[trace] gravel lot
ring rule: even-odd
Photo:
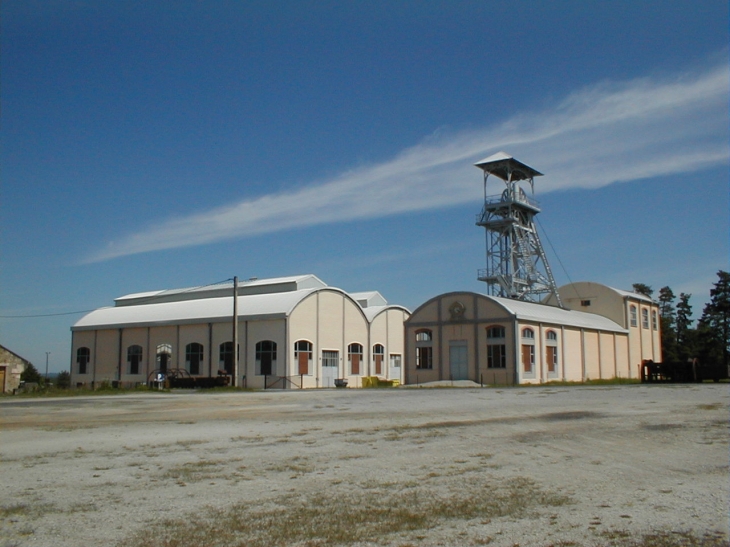
[[[507,546],[627,545],[658,533],[665,545],[725,545],[728,533],[728,410],[730,397],[727,384],[661,386],[632,385],[570,387],[341,390],[193,393],[153,393],[48,399],[0,398],[0,547],[10,546],[285,545],[484,545]],[[228,533],[237,514],[252,526]]]

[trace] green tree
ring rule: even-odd
[[[675,362],[679,359],[675,321],[676,315],[674,305],[675,295],[670,287],[666,286],[660,289],[659,294],[659,301],[661,334],[662,360],[668,362]]]
[[[25,368],[21,374],[21,381],[29,383],[38,383],[39,385],[44,384],[44,379],[32,363],[28,363]]]
[[[676,306],[675,326],[677,351],[678,359],[683,361],[687,359],[697,357],[698,348],[697,347],[697,334],[696,330],[692,328],[692,307],[689,302],[692,295],[687,293],[680,293],[679,297],[679,301]]]
[[[675,313],[674,307],[675,295],[670,287],[667,286],[660,288],[658,302],[659,300],[659,307],[662,317],[671,319],[672,324],[674,323]]]
[[[698,327],[701,334],[703,353],[707,363],[721,363],[727,366],[730,362],[730,273],[721,270],[717,273],[718,279],[710,293],[711,300],[704,308]]]
[[[635,283],[632,285],[635,293],[647,296],[647,297],[651,298],[654,291],[650,286],[642,283]]]

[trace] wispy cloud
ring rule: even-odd
[[[429,138],[383,163],[357,168],[328,180],[316,181],[300,189],[244,200],[236,204],[169,220],[118,240],[87,259],[89,263],[144,252],[210,243],[234,237],[247,237],[304,226],[384,216],[411,211],[431,209],[477,200],[482,193],[473,162],[502,149],[547,174],[540,182],[539,193],[576,187],[595,188],[614,183],[695,171],[728,163],[730,156],[728,144],[728,104],[730,71],[724,59],[720,64],[701,71],[615,83],[602,83],[573,93],[551,109],[520,114],[481,129]]]

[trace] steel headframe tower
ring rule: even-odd
[[[477,217],[476,224],[486,229],[486,246],[487,268],[478,272],[478,280],[488,283],[488,295],[538,302],[546,296],[553,295],[559,306],[562,305],[553,276],[535,226],[534,218],[541,210],[537,201],[527,195],[519,183],[528,183],[534,196],[534,178],[543,174],[503,152],[499,152],[474,164],[484,172],[484,205],[481,212]],[[490,175],[500,178],[506,186],[500,195],[487,195],[487,182]]]

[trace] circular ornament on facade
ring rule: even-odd
[[[455,301],[448,309],[452,321],[463,320],[466,308],[461,302]]]

